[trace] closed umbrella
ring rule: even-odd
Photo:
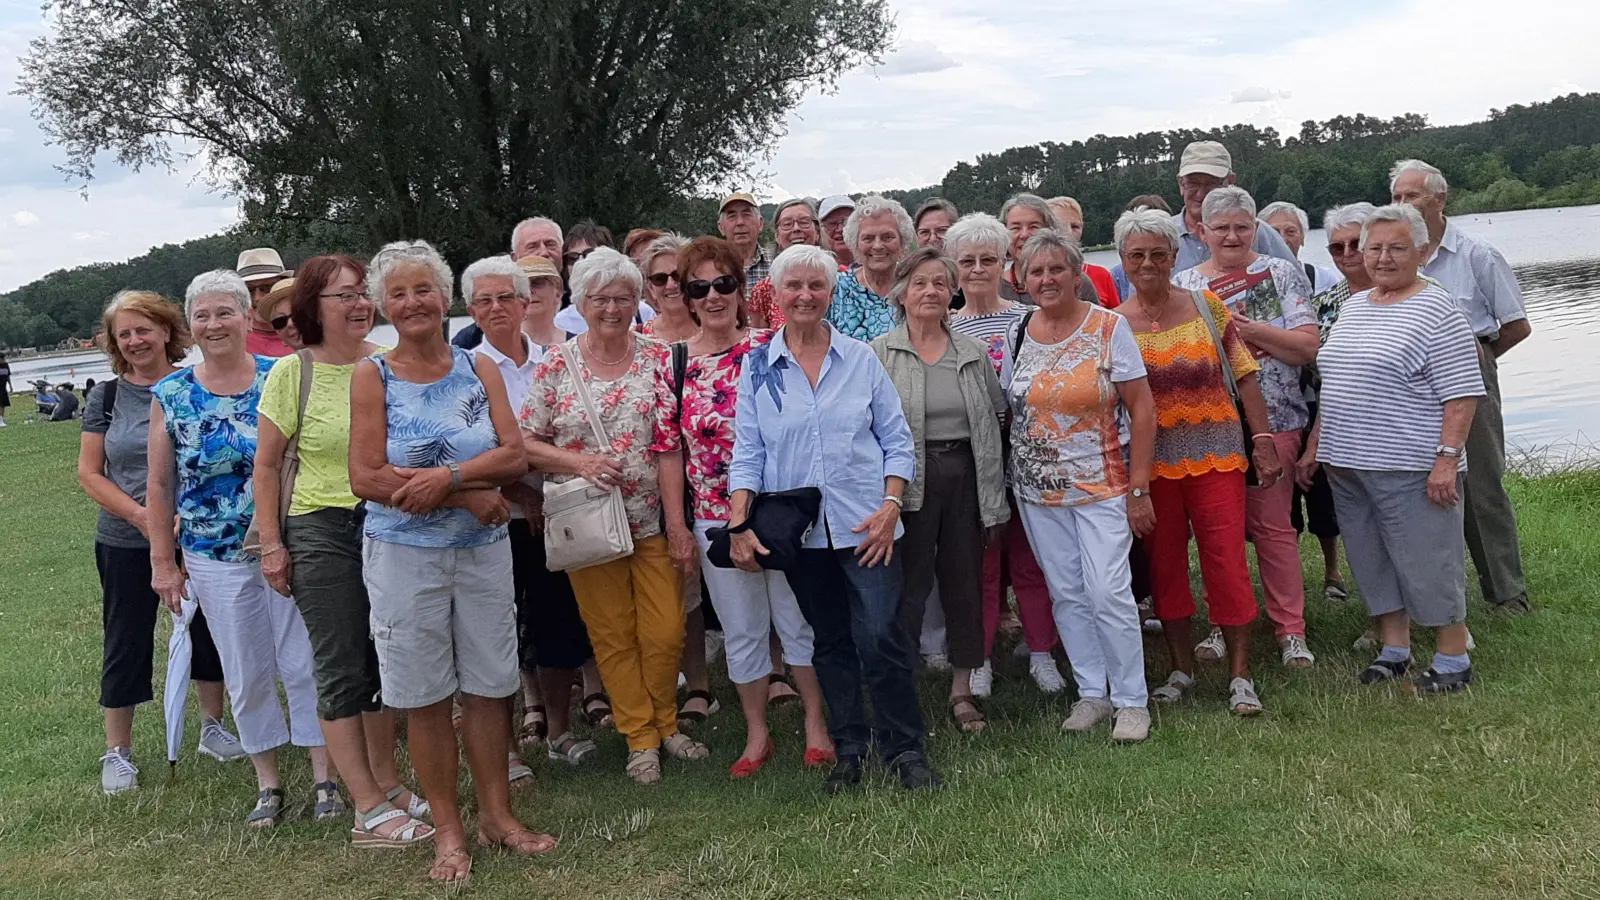
[[[169,656],[164,699],[169,764],[175,768],[184,736],[187,701],[193,645],[189,629],[198,608],[193,599],[185,598],[182,603],[182,614],[174,613],[174,627],[169,643]]]

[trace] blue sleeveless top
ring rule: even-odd
[[[491,420],[487,393],[474,368],[473,354],[452,346],[453,366],[443,378],[433,383],[414,383],[398,377],[387,364],[385,354],[374,356],[384,385],[387,426],[387,461],[396,467],[426,468],[463,463],[500,445]],[[367,500],[364,536],[401,545],[442,548],[465,548],[486,545],[508,537],[508,528],[484,526],[466,509],[442,508],[416,516],[396,508]]]

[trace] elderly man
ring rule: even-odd
[[[771,261],[758,241],[765,223],[756,200],[752,194],[737,191],[727,196],[719,206],[718,231],[740,254],[745,269],[746,294],[769,273]]]
[[[822,231],[822,247],[832,253],[841,267],[847,268],[855,263],[852,249],[844,237],[844,226],[857,206],[850,196],[842,194],[824,197],[820,203],[818,213]]]
[[[522,221],[513,229],[511,243],[511,258],[517,261],[529,256],[542,256],[558,267],[562,266],[563,233],[559,224],[547,217],[532,217]]]
[[[258,248],[243,251],[238,257],[235,271],[245,282],[250,292],[252,312],[249,331],[246,336],[246,349],[250,354],[276,358],[289,355],[295,351],[279,335],[266,318],[270,311],[263,304],[272,287],[291,274],[286,269],[278,252],[272,248]]]
[[[1504,467],[1504,427],[1497,359],[1532,334],[1520,289],[1510,265],[1495,247],[1456,228],[1444,214],[1449,187],[1440,169],[1417,159],[1400,160],[1391,171],[1392,201],[1411,205],[1420,212],[1428,229],[1429,247],[1422,273],[1443,285],[1463,310],[1479,342],[1479,359],[1486,395],[1479,400],[1466,443],[1467,469],[1463,493],[1466,542],[1479,576],[1483,597],[1491,609],[1518,616],[1530,611],[1521,558],[1514,510],[1502,482]]]
[[[1186,145],[1180,159],[1178,182],[1184,208],[1173,216],[1173,221],[1180,231],[1181,247],[1173,269],[1174,274],[1207,261],[1210,257],[1210,250],[1200,236],[1201,211],[1205,198],[1217,188],[1234,184],[1236,180],[1229,151],[1220,142],[1200,141]],[[1298,260],[1275,230],[1269,227],[1257,228],[1253,248],[1258,253],[1274,256],[1293,262]]]

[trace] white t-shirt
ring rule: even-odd
[[[494,347],[486,337],[472,352],[475,356],[487,358],[495,364],[502,376],[513,413],[519,415],[531,387],[533,371],[542,358],[541,348],[525,335],[519,332],[528,355],[525,363],[518,367],[513,360]],[[542,484],[542,477],[537,473],[531,473],[520,480],[525,484],[538,490]],[[522,519],[526,517],[523,509],[518,504],[512,504],[512,519]]]

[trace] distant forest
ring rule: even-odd
[[[1176,165],[1183,146],[1194,140],[1221,140],[1231,151],[1240,182],[1262,204],[1287,199],[1307,210],[1315,226],[1329,207],[1358,200],[1383,201],[1388,197],[1387,172],[1397,158],[1422,157],[1443,169],[1451,184],[1450,212],[1463,213],[1600,203],[1600,92],[1493,110],[1486,120],[1461,126],[1431,127],[1421,114],[1380,119],[1360,114],[1304,123],[1298,134],[1284,138],[1274,129],[1240,124],[1211,130],[1188,129],[1017,147],[954,165],[939,185],[888,193],[911,209],[930,196],[945,196],[963,211],[996,210],[1011,195],[1019,191],[1076,196],[1086,211],[1085,243],[1109,243],[1113,221],[1131,197],[1159,193],[1177,208]],[[112,294],[125,287],[141,287],[177,298],[194,273],[232,265],[239,250],[275,242],[291,266],[315,253],[348,250],[361,257],[371,252],[330,227],[281,242],[247,223],[227,233],[157,248],[133,260],[60,270],[0,297],[0,347],[51,347],[68,338],[86,339],[96,332],[101,311]],[[715,201],[687,197],[663,225],[690,233],[714,232]]]

